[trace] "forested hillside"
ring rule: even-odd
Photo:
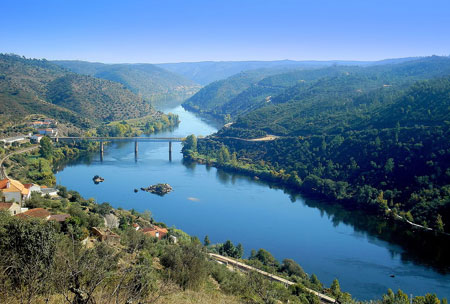
[[[184,76],[202,85],[207,85],[215,81],[222,80],[239,73],[246,71],[260,69],[268,69],[279,68],[277,69],[296,68],[308,69],[314,68],[325,67],[335,65],[358,65],[362,66],[373,65],[379,65],[391,63],[397,63],[412,60],[415,58],[399,58],[397,59],[390,59],[379,61],[341,61],[337,60],[327,61],[297,61],[289,60],[267,61],[215,61],[193,62],[169,63],[156,64],[156,65],[165,69]]]
[[[356,101],[360,104],[367,103],[369,98],[376,98],[376,91],[387,99],[386,91],[405,88],[414,81],[447,75],[450,70],[450,59],[446,57],[439,57],[435,56],[405,62],[400,64],[385,64],[366,67],[352,66],[335,66],[326,68],[286,72],[261,79],[247,79],[244,91],[237,75],[205,87],[184,104],[190,109],[197,109],[220,118],[227,117],[233,119],[248,112],[261,108],[255,115],[273,115],[272,123],[277,123],[272,132],[281,131],[288,125],[300,126],[300,123],[292,124],[288,121],[279,121],[280,117],[290,119],[297,116],[310,116],[309,111],[322,111],[321,107],[327,108],[333,104],[339,107],[353,108]],[[238,94],[228,95],[223,93],[224,89],[232,91],[238,89]],[[271,105],[289,102],[288,106],[280,107]],[[334,114],[337,109],[329,107],[328,111]],[[260,119],[261,124],[265,123],[265,119]],[[352,103],[347,102],[352,99]]]
[[[284,89],[294,85],[304,77],[302,71],[293,70],[290,68],[277,68],[273,69],[261,69],[242,72],[223,80],[216,81],[203,88],[196,94],[183,103],[183,106],[189,110],[211,115],[221,119],[225,119],[237,113],[242,114],[256,105],[264,105],[266,96],[274,95],[280,92]]]
[[[59,65],[79,74],[87,75],[109,80],[120,83],[133,92],[141,96],[155,105],[164,105],[166,101],[177,100],[182,101],[197,92],[200,86],[192,81],[180,75],[171,72],[151,64],[107,64],[78,61],[54,61],[55,64]]]
[[[68,71],[46,60],[27,59],[16,55],[9,55],[1,54],[0,59],[0,114],[9,119],[20,119],[29,114],[43,114],[63,122],[69,122],[77,126],[85,128],[102,122],[140,117],[156,112],[150,104],[127,89],[122,85],[114,82],[76,74]]]
[[[237,119],[235,124],[194,145],[186,143],[185,156],[237,171],[255,175],[342,203],[350,207],[367,210],[396,218],[400,215],[403,219],[439,231],[450,231],[450,102],[450,59],[445,57],[433,57],[384,69],[380,67],[372,68],[371,74],[348,73],[335,77],[322,78],[310,85],[301,83],[272,99],[272,103]],[[251,141],[239,138],[260,137],[268,133],[278,135],[275,140]],[[409,84],[411,79],[438,77]]]

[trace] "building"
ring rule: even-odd
[[[62,223],[63,221],[64,223],[67,218],[70,218],[70,214],[56,214],[52,215],[50,215],[50,217],[48,219],[49,221],[53,221],[51,220]]]
[[[15,202],[19,204],[20,205],[30,197],[30,192],[23,184],[16,180],[5,178],[7,179],[0,180],[0,191],[2,192],[3,196],[3,201],[6,202]]]
[[[168,230],[166,228],[162,228],[158,226],[154,225],[153,227],[149,227],[141,229],[142,233],[155,237],[161,240],[162,238],[168,234]]]
[[[46,135],[52,137],[56,137],[58,134],[58,130],[54,128],[45,128],[41,129],[37,129],[38,133],[41,135]]]
[[[35,208],[16,215],[17,217],[25,219],[32,218],[38,218],[48,220],[50,219],[51,213],[45,209],[43,208]]]
[[[92,234],[96,237],[97,237],[99,241],[104,242],[111,244],[119,244],[120,242],[120,236],[108,229],[104,230],[101,229],[96,227],[92,227]]]
[[[24,143],[28,141],[27,137],[23,135],[21,135],[17,136],[8,138],[0,139],[1,142],[4,142],[5,145],[10,145],[16,142],[19,143]]]
[[[33,134],[30,138],[31,142],[34,143],[40,143],[41,139],[45,136],[44,135],[38,134],[34,135]]]
[[[11,215],[15,215],[21,213],[21,208],[19,204],[15,203],[0,203],[0,210],[4,210],[9,211]]]
[[[40,186],[36,184],[24,184],[24,187],[29,190],[30,194],[30,197],[32,192],[36,192],[41,193],[41,186]]]
[[[50,197],[54,197],[58,196],[58,190],[54,188],[49,188],[45,186],[41,186],[40,189],[41,187],[40,194],[41,192],[42,196],[49,195]]]

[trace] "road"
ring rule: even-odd
[[[231,258],[216,254],[210,253],[209,252],[209,256],[217,261],[230,265],[240,270],[249,271],[254,271],[270,279],[270,280],[282,283],[288,286],[297,284],[296,283],[275,275],[269,273],[248,265],[237,261]],[[309,292],[317,295],[322,303],[338,303],[335,299],[323,294],[308,288],[304,288]]]
[[[24,149],[12,152],[3,157],[0,161],[0,177],[3,179],[8,178],[6,171],[3,166],[3,162],[11,156],[17,154],[19,154],[29,152],[39,148],[39,146],[37,145],[35,146],[29,147]]]

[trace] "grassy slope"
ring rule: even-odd
[[[44,114],[64,122],[70,122],[78,126],[84,127],[106,121],[134,118],[155,113],[150,105],[142,99],[125,88],[120,84],[97,78],[75,74],[45,60],[26,59],[15,55],[0,55],[0,110],[4,117],[10,119],[19,119],[25,115],[32,114]]]

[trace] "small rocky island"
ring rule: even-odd
[[[94,183],[97,184],[101,182],[104,182],[104,178],[100,177],[99,175],[95,175],[93,178]]]
[[[168,193],[172,191],[173,189],[169,184],[165,183],[159,183],[159,184],[148,186],[150,187],[145,188],[141,188],[142,191],[144,191],[159,195],[159,196],[163,196]]]

